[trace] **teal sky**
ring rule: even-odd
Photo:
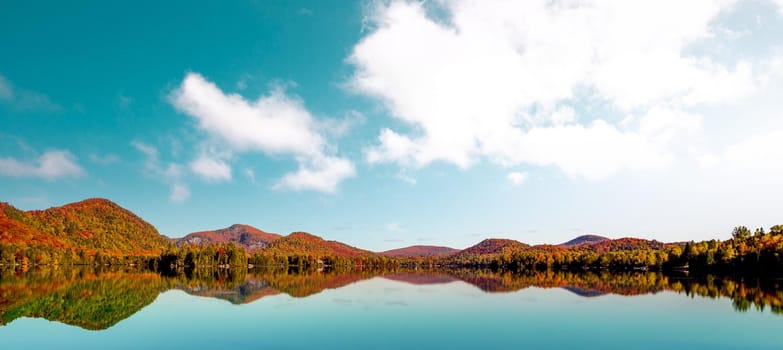
[[[670,241],[727,238],[733,225],[765,226],[782,223],[780,200],[783,193],[783,3],[779,1],[607,2],[483,1],[458,0],[438,2],[261,1],[185,2],[26,1],[0,4],[0,199],[24,209],[40,209],[92,197],[106,197],[137,213],[170,237],[242,223],[280,234],[302,230],[372,250],[417,244],[440,244],[463,248],[488,237],[504,237],[532,243],[559,243],[579,234],[596,233],[611,237],[635,236]]]

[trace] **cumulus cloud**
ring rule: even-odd
[[[86,174],[85,170],[79,165],[76,158],[70,152],[62,150],[51,150],[46,152],[36,159],[32,161],[21,161],[10,157],[0,158],[0,175],[14,177],[36,177],[51,181],[59,178],[72,177],[80,177]]]
[[[223,160],[205,155],[202,155],[194,161],[190,163],[190,169],[196,174],[209,181],[227,181],[232,179],[232,171],[230,166],[225,162]]]
[[[508,174],[507,173],[507,178],[511,183],[511,184],[515,186],[519,186],[523,184],[527,181],[528,177],[527,173],[521,172],[512,172]]]
[[[368,163],[394,162],[403,165],[421,167],[440,160],[464,169],[485,158],[503,166],[526,164],[558,167],[570,176],[599,180],[622,170],[653,169],[668,166],[677,153],[676,135],[699,133],[703,117],[691,110],[695,107],[718,105],[741,99],[758,90],[768,69],[745,59],[729,65],[689,53],[688,47],[713,36],[712,20],[733,6],[731,1],[648,2],[457,0],[430,4],[396,1],[374,7],[369,15],[372,25],[367,35],[354,47],[348,61],[356,68],[349,85],[356,92],[380,100],[393,117],[409,126],[405,131],[383,128],[378,135],[378,144],[364,150]],[[580,111],[569,106],[579,101]],[[612,122],[624,118],[626,123]]]
[[[322,156],[316,158],[299,161],[299,167],[298,171],[284,175],[278,182],[277,187],[299,190],[310,189],[328,193],[335,192],[340,181],[344,179],[355,175],[355,169],[353,164],[348,160],[342,158],[327,156]]]
[[[226,94],[214,84],[197,73],[188,73],[180,86],[170,94],[170,100],[177,109],[195,119],[198,127],[234,150],[240,152],[256,151],[272,155],[293,155],[299,163],[299,170],[285,175],[278,182],[277,187],[298,190],[314,190],[328,192],[334,192],[341,181],[356,174],[353,163],[349,160],[328,154],[327,150],[333,148],[318,130],[319,125],[299,99],[287,95],[283,89],[275,88],[266,95],[254,101],[249,101],[237,94]]]

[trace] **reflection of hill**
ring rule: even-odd
[[[293,297],[305,297],[319,293],[326,289],[337,289],[356,282],[374,277],[376,274],[364,271],[340,272],[328,273],[316,271],[307,271],[305,272],[290,274],[285,272],[268,274],[263,276],[269,283],[274,288]]]
[[[3,279],[0,285],[0,319],[3,325],[7,324],[20,317],[39,317],[91,330],[106,329],[127,318],[154,301],[160,291],[164,290],[160,276],[152,272],[134,273],[108,272],[104,273],[66,272],[56,271],[52,273],[42,274],[31,273],[11,279]]]
[[[261,269],[248,272],[244,271],[240,273],[227,270],[201,271],[196,270],[189,274],[181,274],[171,278],[173,288],[180,289],[191,295],[223,299],[235,304],[242,304],[249,303],[264,297],[284,293],[294,297],[305,297],[319,293],[326,289],[336,289],[355,282],[373,277],[375,273],[364,271],[334,272],[327,272],[312,270],[299,272],[289,271],[285,269]]]
[[[581,288],[577,287],[566,286],[562,288],[577,295],[584,297],[595,297],[605,295],[606,293],[599,291],[588,289]]]
[[[457,269],[448,271],[455,277],[474,285],[486,292],[511,292],[530,287],[549,288],[566,288],[574,292],[581,290],[590,295],[605,294],[636,295],[650,293],[656,293],[664,289],[669,279],[661,273],[647,272],[636,272],[610,273],[605,271],[599,272],[533,271],[523,274],[507,272],[494,272],[485,270],[465,269]]]
[[[271,287],[267,281],[245,273],[230,273],[233,271],[223,270],[216,270],[211,273],[200,272],[194,272],[188,278],[184,274],[171,278],[177,282],[172,285],[172,288],[180,289],[191,295],[221,299],[226,300],[234,304],[244,304],[249,303],[267,296],[276,295],[280,292]]]
[[[396,273],[384,275],[383,278],[417,285],[441,284],[448,283],[458,280],[457,279],[444,273],[430,272],[399,272],[401,273]]]
[[[357,270],[324,272],[320,271],[256,270],[231,270],[223,269],[182,271],[166,277],[150,271],[97,271],[92,268],[77,269],[53,269],[16,273],[0,270],[0,324],[7,324],[20,317],[38,317],[92,330],[106,329],[129,317],[154,301],[159,292],[171,289],[180,289],[192,295],[222,299],[235,304],[245,304],[273,295],[284,293],[294,297],[307,297],[328,289],[334,289],[377,276],[396,281],[420,285],[439,284],[460,280],[471,284],[486,292],[512,292],[531,287],[544,288],[563,288],[579,296],[588,297],[610,294],[629,296],[669,291],[691,296],[731,298],[736,311],[746,311],[753,307],[760,310],[769,307],[773,313],[783,314],[783,282],[775,280],[716,278],[709,276],[701,278],[687,278],[668,276],[661,273],[636,271],[621,273],[610,273],[606,271],[588,271],[580,272],[548,271],[530,272],[524,274],[473,269],[453,269],[422,271],[379,271]]]

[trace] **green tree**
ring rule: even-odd
[[[743,242],[747,240],[751,237],[751,232],[747,227],[743,226],[738,226],[733,229],[732,234],[733,239],[737,240],[738,241]]]

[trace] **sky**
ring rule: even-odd
[[[0,199],[25,210],[42,209],[92,197],[106,197],[139,215],[170,237],[242,223],[282,234],[301,230],[374,251],[421,244],[464,248],[488,237],[509,238],[529,243],[559,243],[588,232],[614,238],[631,236],[666,241],[726,239],[734,226],[765,227],[783,223],[783,10],[783,1],[565,1],[456,0],[452,1],[143,1],[5,2],[0,6]]]

